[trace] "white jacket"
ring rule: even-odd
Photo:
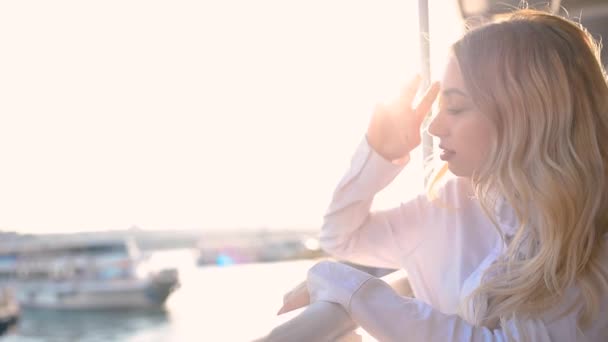
[[[560,317],[561,310],[575,300],[577,289],[572,289],[563,304],[540,317],[519,323],[525,332],[517,331],[512,323],[494,330],[472,325],[458,315],[460,305],[464,297],[479,285],[482,273],[503,251],[504,245],[493,225],[472,195],[470,183],[466,178],[453,178],[440,189],[438,203],[429,203],[425,193],[393,209],[379,212],[369,212],[374,196],[397,176],[403,167],[383,159],[363,140],[352,160],[351,167],[338,185],[326,215],[320,238],[322,246],[327,252],[341,259],[372,266],[405,269],[416,298],[401,297],[382,281],[356,269],[339,263],[323,262],[314,266],[308,273],[308,285],[312,301],[327,301],[341,304],[357,324],[380,341],[507,341],[507,335],[521,341],[608,341],[608,288],[601,300],[601,311],[598,319],[584,331],[577,329],[577,312]],[[497,207],[497,216],[500,227],[507,236],[512,234],[517,224],[513,210],[504,202]],[[604,265],[608,268],[608,259]]]

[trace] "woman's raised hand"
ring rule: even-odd
[[[419,104],[414,109],[413,102],[415,97],[419,89],[421,80],[417,75],[405,88],[398,98],[393,103],[378,105],[374,111],[367,132],[367,136],[368,142],[375,151],[389,161],[394,161],[399,160],[405,157],[415,148],[421,143],[420,128],[425,117],[429,111],[439,92],[439,83],[433,83],[426,92]]]

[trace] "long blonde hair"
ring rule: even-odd
[[[495,194],[499,193],[512,206],[519,221],[517,232],[504,254],[485,272],[482,283],[469,297],[474,324],[495,327],[509,319],[530,317],[549,309],[564,298],[566,290],[576,285],[580,290],[582,306],[579,318],[580,325],[588,324],[597,311],[600,286],[606,286],[606,274],[602,273],[600,265],[602,238],[608,231],[608,88],[605,72],[600,62],[598,45],[580,25],[563,18],[534,10],[520,10],[501,20],[470,31],[453,46],[453,52],[457,59],[467,88],[477,108],[492,120],[497,130],[497,136],[487,161],[472,177],[475,193],[483,209],[490,217],[494,217]]]

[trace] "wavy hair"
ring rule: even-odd
[[[505,252],[484,274],[482,283],[468,298],[465,306],[473,309],[463,315],[475,324],[494,328],[510,319],[532,317],[552,307],[565,297],[566,291],[574,286],[580,289],[581,308],[572,306],[569,310],[579,310],[579,325],[587,325],[598,311],[599,290],[608,280],[600,267],[603,236],[608,230],[608,83],[599,56],[599,45],[583,27],[567,19],[535,10],[519,10],[501,20],[472,30],[453,45],[453,53],[459,64],[465,84],[477,108],[491,119],[496,128],[497,134],[487,161],[471,178],[476,195],[483,209],[496,225],[495,208],[498,193],[513,208],[519,222],[517,231]]]

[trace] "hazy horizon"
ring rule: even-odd
[[[272,0],[255,1],[110,1],[90,3],[60,0],[0,3],[0,97],[0,230],[24,233],[42,233],[124,229],[134,226],[150,230],[187,229],[313,229],[319,226],[335,185],[347,168],[351,156],[364,134],[374,103],[399,90],[402,83],[419,69],[417,2],[288,1]],[[374,205],[389,206],[423,188],[417,156],[407,172]],[[434,3],[431,40],[442,47],[460,32],[453,4],[442,10]],[[443,53],[433,54],[435,66],[443,59]]]

